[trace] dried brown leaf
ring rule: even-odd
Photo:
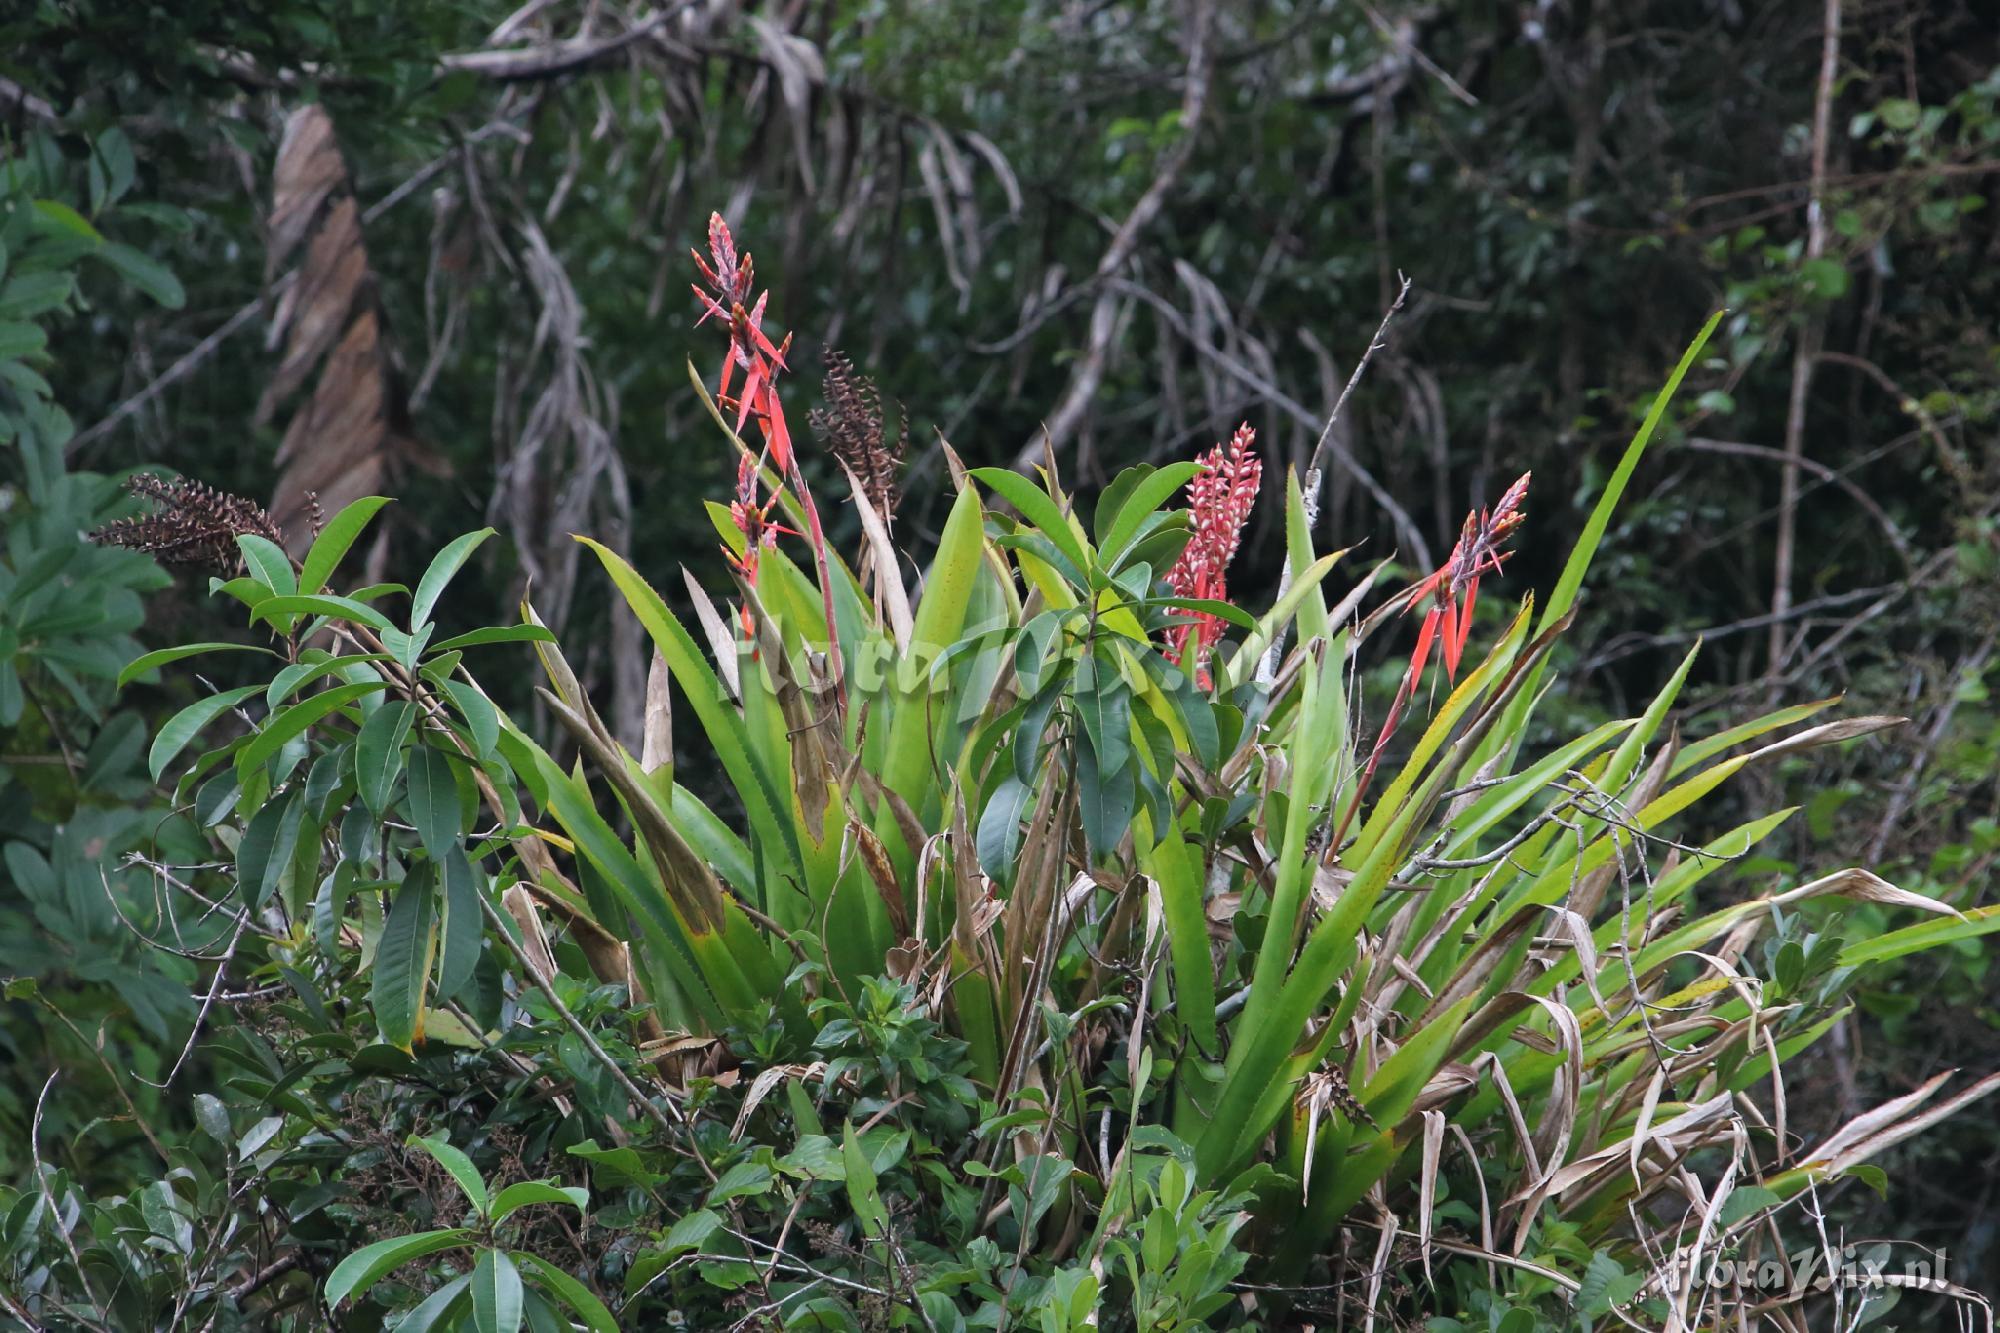
[[[274,275],[305,245],[298,272],[273,311],[268,343],[285,349],[258,405],[257,420],[267,421],[318,372],[311,396],[293,414],[275,459],[280,472],[271,509],[293,555],[301,555],[313,539],[311,494],[332,512],[363,496],[392,489],[405,463],[443,473],[444,463],[412,437],[406,418],[406,404],[386,339],[375,279],[368,261],[358,210],[331,117],[322,105],[301,107],[288,118],[274,171],[267,265]]]

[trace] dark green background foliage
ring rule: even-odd
[[[623,738],[638,715],[644,660],[620,658],[609,584],[579,576],[566,532],[603,536],[674,599],[682,563],[717,587],[722,568],[703,502],[729,499],[735,466],[687,382],[690,356],[711,380],[720,337],[694,327],[686,253],[719,208],[772,288],[772,327],[795,330],[790,407],[801,439],[823,348],[843,348],[909,420],[901,543],[929,550],[951,501],[942,440],[973,467],[1030,460],[1077,375],[1102,375],[1056,445],[1065,482],[1087,497],[1127,464],[1185,459],[1249,420],[1274,478],[1311,456],[1322,421],[1406,273],[1413,285],[1335,432],[1320,537],[1423,573],[1449,550],[1464,512],[1532,469],[1529,515],[1501,588],[1546,588],[1664,371],[1713,308],[1731,311],[1674,405],[1598,559],[1548,726],[1561,734],[1642,708],[1706,632],[1678,714],[1712,731],[1762,705],[1847,693],[1847,712],[1907,714],[1911,726],[1763,770],[1745,808],[1804,807],[1739,881],[1850,861],[1959,907],[1981,906],[2000,841],[2000,719],[1992,703],[2000,593],[2000,14],[1975,0],[1848,4],[1833,91],[1820,255],[1809,254],[1808,202],[1823,6],[1695,0],[1494,4],[897,2],[676,6],[658,29],[618,43],[623,21],[559,3],[496,47],[606,43],[570,67],[467,62],[515,7],[475,2],[29,3],[0,18],[0,967],[0,1180],[20,1191],[1,1248],[36,1202],[29,1144],[103,1220],[161,1238],[159,1267],[92,1270],[118,1328],[258,1320],[258,1299],[312,1306],[288,1270],[229,1297],[301,1237],[313,1277],[384,1226],[453,1226],[464,1206],[405,1136],[442,1132],[497,1183],[551,1177],[592,1190],[590,1222],[522,1213],[534,1252],[592,1263],[607,1293],[678,1243],[645,1227],[726,1204],[738,1226],[833,1226],[869,1167],[891,1199],[938,1198],[910,1184],[977,1116],[950,1043],[871,992],[844,1032],[860,1076],[826,1123],[875,1115],[916,1083],[927,1097],[850,1147],[827,1135],[753,1148],[716,1134],[707,1160],[744,1187],[719,1197],[694,1164],[602,1145],[625,1103],[559,1022],[518,1025],[497,1052],[433,1042],[414,1058],[379,1043],[362,994],[326,994],[297,974],[207,984],[232,939],[161,891],[151,866],[202,862],[209,815],[154,785],[146,757],[156,726],[209,690],[184,671],[115,689],[121,666],[162,643],[244,637],[187,578],[81,536],[133,508],[117,478],[145,467],[268,498],[284,422],[255,416],[277,355],[255,336],[274,283],[265,255],[273,163],[286,113],[322,101],[351,171],[411,436],[425,463],[398,472],[390,565],[408,577],[447,537],[497,526],[439,608],[440,635],[508,619],[526,578]],[[2000,1054],[1986,953],[1975,942],[1864,976],[1857,1011],[1790,1076],[1793,1124],[1827,1128],[1953,1064],[1984,1074]],[[1995,1137],[1972,1118],[1901,1149],[1886,1202],[1842,1187],[1851,1229],[1947,1246],[1958,1281],[1990,1286]],[[1283,515],[1269,483],[1230,581],[1239,602],[1268,606],[1284,555]],[[1802,444],[1790,612],[1771,630],[1787,434]],[[252,1189],[272,1121],[242,1112],[254,1100],[322,1135]],[[1179,1255],[1230,1214],[1221,1200],[1175,1197],[1161,1168]],[[1863,903],[1784,927],[1865,938],[1892,915]],[[486,682],[547,743],[554,733],[523,672]],[[794,1218],[764,1218],[776,1177],[835,1182]],[[1015,1256],[971,1244],[966,1289],[1000,1293]],[[490,946],[459,997],[483,1021],[503,1004]],[[947,1251],[972,1234],[966,1199],[918,1228]],[[559,1067],[582,1114],[554,1112],[542,1067]],[[224,656],[202,665],[217,688],[262,681]],[[62,1257],[0,1253],[0,1283]],[[733,1121],[746,1091],[721,1085],[708,1126]],[[567,1003],[587,1018],[617,1003],[580,985]],[[852,512],[828,506],[835,544],[854,548]],[[831,461],[808,445],[805,469],[834,494]],[[674,1308],[667,1278],[626,1313]],[[1366,683],[1386,701],[1401,667],[1385,663]],[[680,780],[707,796],[722,784],[693,763]],[[1790,423],[1801,346],[1810,382]],[[1129,249],[1103,262],[1142,203]]]

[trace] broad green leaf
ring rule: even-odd
[[[336,1306],[348,1296],[361,1296],[379,1279],[407,1262],[463,1244],[473,1233],[463,1227],[433,1230],[396,1237],[368,1245],[348,1256],[337,1265],[327,1279],[325,1293],[328,1306]]]
[[[447,851],[458,846],[461,833],[458,789],[450,759],[436,749],[420,744],[410,749],[408,761],[408,810],[425,850],[435,861],[443,861]]]
[[[410,1053],[417,1037],[430,967],[435,910],[433,881],[428,874],[413,874],[399,888],[376,948],[370,997],[384,1042]]]
[[[1107,855],[1117,846],[1130,827],[1137,796],[1135,771],[1138,765],[1127,761],[1114,772],[1103,772],[1094,746],[1084,737],[1075,746],[1076,776],[1080,813],[1088,847],[1097,856]]]
[[[253,610],[251,620],[276,620],[278,616],[321,615],[366,625],[379,631],[393,628],[393,622],[370,606],[349,598],[322,593],[314,595],[280,594],[261,601]]]
[[[1213,616],[1239,628],[1255,632],[1259,622],[1247,612],[1229,602],[1207,598],[1162,597],[1145,599],[1144,606],[1165,608]]]
[[[164,308],[179,310],[185,305],[185,292],[179,280],[162,264],[130,246],[117,242],[106,242],[94,251],[95,257],[105,262]]]
[[[1047,492],[1024,476],[1007,468],[988,467],[969,470],[969,475],[997,493],[1010,504],[1073,565],[1078,573],[1088,575],[1090,563],[1067,518]]]
[[[33,204],[34,212],[38,219],[55,229],[74,237],[100,245],[104,239],[97,229],[71,206],[54,199],[36,199]]]
[[[476,685],[463,681],[452,679],[443,682],[444,688],[464,720],[473,742],[476,756],[482,760],[490,756],[498,739],[500,727],[497,709]]]
[[[431,647],[428,651],[434,656],[471,647],[498,643],[527,642],[554,643],[557,636],[543,626],[520,625],[483,628],[450,638]]]
[[[282,549],[267,539],[253,534],[238,534],[236,541],[253,579],[278,597],[296,594],[296,577],[289,558]]]
[[[477,547],[494,534],[495,530],[489,527],[459,536],[436,555],[418,584],[412,602],[410,624],[412,632],[429,621],[436,602],[452,579]]]
[[[160,666],[205,653],[222,651],[253,652],[276,657],[269,649],[254,645],[220,642],[202,642],[155,650],[133,660],[121,670],[116,683],[120,689],[137,677]]]
[[[283,745],[335,711],[367,695],[386,689],[387,683],[379,680],[338,686],[310,696],[270,718],[238,755],[236,761],[239,773],[246,773],[276,755]]]
[[[880,1196],[877,1175],[853,1128],[852,1121],[843,1124],[843,1162],[846,1173],[845,1184],[854,1216],[859,1220],[865,1233],[872,1237],[880,1237],[886,1232],[888,1217]]]
[[[387,497],[369,496],[360,498],[347,505],[327,523],[315,539],[302,564],[298,586],[301,593],[309,595],[320,593],[344,556],[376,513],[391,500]]]
[[[19,322],[0,322],[0,361],[15,360],[41,352],[46,348],[47,334],[38,325]]]
[[[306,685],[328,674],[339,673],[347,677],[349,668],[384,660],[380,654],[355,654],[332,658],[319,650],[308,650],[306,660],[285,668],[276,674],[266,692],[267,709],[274,711]]]
[[[479,875],[460,846],[451,846],[442,861],[446,915],[438,972],[437,994],[441,1002],[454,997],[471,977],[479,959],[484,923],[479,901],[481,890]]]
[[[566,1204],[582,1212],[588,1209],[589,1192],[581,1186],[558,1186],[546,1181],[525,1181],[512,1184],[504,1188],[492,1201],[491,1218],[496,1224],[521,1207],[538,1204]]]
[[[65,305],[75,290],[75,277],[67,272],[24,273],[7,281],[0,289],[0,320],[9,321],[33,318]]]
[[[387,812],[396,778],[403,770],[402,747],[416,717],[416,706],[407,700],[382,706],[364,722],[356,742],[355,757],[358,793],[369,810],[379,815]]]
[[[1022,838],[1021,819],[1032,790],[1015,776],[1004,777],[993,790],[979,818],[975,842],[980,863],[987,875],[1003,885],[1012,882]]]
[[[496,1249],[487,1249],[480,1253],[472,1278],[472,1299],[475,1329],[480,1333],[517,1333],[522,1323],[524,1291],[519,1271],[507,1253]]]
[[[157,782],[164,770],[189,743],[217,717],[264,689],[259,685],[250,685],[222,692],[197,701],[180,710],[162,726],[149,751],[148,762],[151,778]]]
[[[483,1218],[490,1213],[489,1195],[484,1180],[467,1155],[460,1149],[450,1144],[445,1136],[440,1134],[428,1136],[411,1135],[405,1142],[410,1146],[422,1148],[450,1174],[476,1210]]]
[[[1078,663],[1073,691],[1075,707],[1082,720],[1096,759],[1100,778],[1108,781],[1119,773],[1130,760],[1130,691],[1116,665],[1094,652],[1086,652]]]
[[[450,1316],[454,1322],[442,1326],[448,1329],[462,1327],[463,1307],[469,1303],[469,1290],[472,1278],[469,1274],[454,1279],[441,1286],[403,1316],[401,1320],[392,1325],[393,1333],[429,1333],[440,1326],[440,1321]]]
[[[754,1161],[743,1161],[730,1166],[710,1189],[704,1201],[704,1206],[715,1207],[731,1200],[763,1194],[769,1191],[775,1176],[770,1166]]]
[[[295,788],[268,802],[251,820],[237,849],[238,891],[245,904],[254,911],[261,908],[279,887],[286,869],[291,863],[297,849],[304,808]]]
[[[531,1271],[538,1281],[570,1308],[584,1323],[591,1333],[618,1333],[618,1324],[607,1308],[583,1283],[546,1260],[530,1252],[515,1252],[514,1257]]]
[[[1145,476],[1111,512],[1105,512],[1105,507],[1112,499],[1112,490],[1108,487],[1096,519],[1100,553],[1107,564],[1117,565],[1124,553],[1122,549],[1137,533],[1144,520],[1200,473],[1200,465],[1192,461],[1182,461],[1158,469]]]

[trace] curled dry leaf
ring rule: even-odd
[[[270,509],[294,556],[303,553],[313,538],[310,494],[330,513],[365,495],[389,491],[405,462],[442,475],[445,463],[412,436],[361,228],[360,214],[330,115],[314,104],[294,111],[287,121],[275,169],[267,267],[274,275],[303,244],[306,253],[272,314],[267,343],[285,350],[259,403],[255,419],[265,423],[318,371],[310,398],[294,412],[276,457],[280,474]]]

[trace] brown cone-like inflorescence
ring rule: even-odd
[[[88,535],[95,543],[146,552],[167,563],[209,566],[223,573],[235,572],[242,564],[236,537],[255,534],[281,546],[284,538],[269,513],[255,502],[185,479],[165,479],[151,473],[138,473],[127,479],[127,490],[154,503],[156,511],[144,517],[118,520]]]
[[[824,390],[828,406],[814,409],[808,418],[814,431],[854,475],[870,502],[886,522],[891,517],[899,495],[898,475],[903,457],[902,431],[891,441],[879,390],[872,379],[857,372],[845,354],[829,348],[824,354],[826,373]]]

